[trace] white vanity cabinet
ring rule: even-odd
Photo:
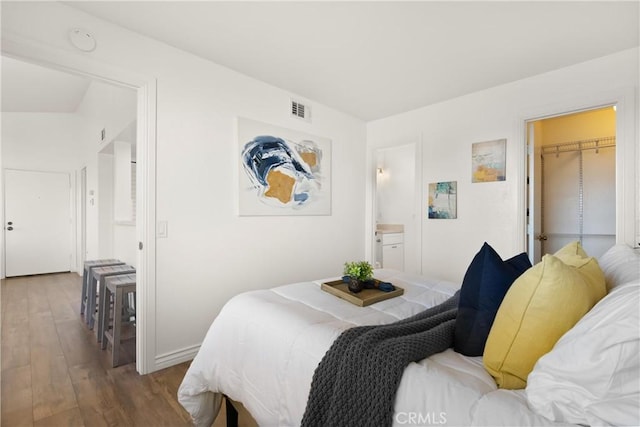
[[[404,233],[382,233],[381,235],[382,257],[382,267],[404,271]]]

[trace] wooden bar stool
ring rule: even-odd
[[[136,272],[135,268],[129,265],[116,265],[112,266],[91,268],[91,273],[88,292],[89,293],[85,317],[89,329],[93,329],[95,322],[95,320],[100,318],[100,313],[96,313],[100,306],[99,301],[96,300],[104,295],[104,279],[107,277],[119,274],[131,274]],[[101,336],[98,334],[97,339],[101,341]],[[100,287],[99,291],[97,292],[98,283]]]
[[[110,266],[115,265],[123,265],[124,263],[117,259],[101,259],[99,260],[90,260],[84,262],[82,289],[80,310],[80,314],[84,316],[85,311],[86,307],[86,303],[88,299],[88,285],[90,281],[91,272],[91,268],[98,267]]]
[[[101,346],[103,350],[107,348],[107,342],[111,343],[112,349],[112,367],[119,366],[120,343],[129,339],[135,338],[135,325],[131,326],[128,331],[123,332],[123,296],[133,292],[135,297],[136,287],[136,274],[129,274],[127,275],[121,275],[109,276],[105,280],[104,298],[101,298],[103,306],[101,310],[100,324],[105,325],[102,329]],[[113,317],[112,328],[109,328],[109,319]],[[111,306],[110,301],[113,297],[113,305]],[[132,322],[125,322],[130,324]]]

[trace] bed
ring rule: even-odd
[[[610,292],[569,331],[558,342],[553,349],[536,364],[526,388],[512,390],[499,388],[483,364],[483,358],[465,356],[450,349],[409,365],[405,368],[395,399],[393,425],[528,425],[619,424],[640,425],[640,363],[637,356],[639,351],[640,259],[638,251],[618,244],[599,260]],[[225,396],[242,403],[260,426],[297,426],[301,423],[315,370],[334,340],[346,329],[362,325],[383,325],[407,318],[447,300],[461,287],[457,284],[381,268],[375,272],[376,278],[404,288],[404,295],[364,307],[359,307],[321,290],[321,284],[338,278],[329,278],[239,294],[229,301],[212,324],[178,391],[178,398],[197,426],[211,426]],[[574,367],[567,372],[557,367],[567,363]],[[590,374],[594,368],[603,372],[600,376]],[[602,349],[601,340],[608,340]]]

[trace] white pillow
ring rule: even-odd
[[[624,244],[619,244],[612,247],[597,260],[605,276],[606,285],[609,291],[622,284],[640,280],[640,249],[634,249]]]
[[[541,357],[528,377],[526,391],[529,407],[552,421],[591,425],[640,425],[640,282],[637,281],[619,286],[597,304],[570,330],[557,342],[552,351]]]

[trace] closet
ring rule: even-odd
[[[589,254],[603,252],[615,243],[615,136],[569,142],[541,147],[541,177],[542,181],[541,208],[541,227],[543,239],[542,246],[542,253],[552,253],[571,241],[578,240]]]
[[[541,141],[536,146],[538,165],[537,169],[539,198],[538,215],[539,224],[537,238],[540,242],[540,254],[553,253],[571,241],[579,240],[588,255],[599,256],[615,243],[616,167],[615,109],[609,108],[594,110],[540,121],[537,131],[536,142]]]

